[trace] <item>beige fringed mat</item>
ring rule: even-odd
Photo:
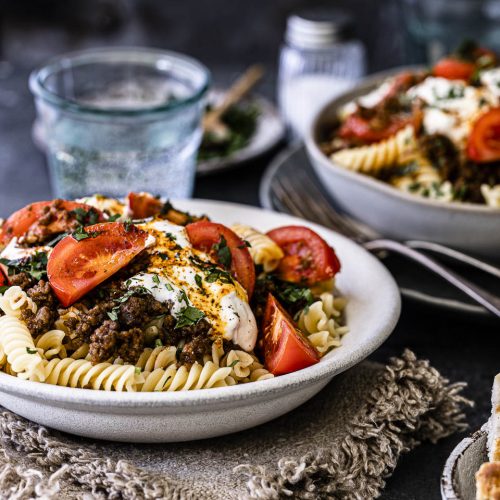
[[[150,499],[157,498],[196,499],[250,498],[255,499],[302,498],[307,499],[326,498],[367,499],[377,497],[401,455],[426,440],[434,442],[466,427],[463,408],[471,403],[461,395],[464,383],[451,384],[425,361],[417,359],[411,351],[405,351],[401,358],[393,358],[387,366],[365,362],[336,378],[318,396],[295,411],[270,423],[235,435],[198,442],[151,445],[133,445],[90,441],[53,432],[23,419],[5,410],[0,414],[0,436],[3,449],[0,453],[0,499],[55,498]]]

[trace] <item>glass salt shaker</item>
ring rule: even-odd
[[[345,12],[338,10],[319,11],[314,9],[291,15],[288,19],[285,39],[280,55],[278,90],[278,100],[281,113],[287,125],[290,134],[293,139],[300,139],[306,136],[316,115],[324,105],[336,96],[349,89],[365,74],[365,52],[363,44],[358,40],[350,38],[353,25],[351,17]]]

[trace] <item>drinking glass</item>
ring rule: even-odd
[[[500,0],[401,0],[402,11],[407,30],[407,62],[411,63],[422,62],[434,62],[441,57],[454,51],[460,43],[467,39],[471,39],[493,50],[500,51]]]
[[[172,198],[185,198],[192,195],[196,165],[196,155],[201,139],[201,120],[210,79],[209,71],[196,60],[174,52],[140,48],[112,48],[77,52],[61,56],[30,74],[30,88],[35,97],[39,128],[46,150],[54,196],[71,199],[97,193],[116,197],[123,196],[129,191],[146,191]]]

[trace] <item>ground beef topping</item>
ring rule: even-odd
[[[95,330],[91,337],[89,352],[90,357],[93,364],[108,360],[108,359],[117,357],[121,358],[124,362],[133,363],[138,359],[144,347],[144,338],[142,330],[136,327],[128,330],[121,330],[118,322],[109,320],[105,320],[100,327]]]

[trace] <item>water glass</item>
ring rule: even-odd
[[[192,195],[196,165],[196,155],[201,139],[201,120],[210,79],[209,71],[196,60],[177,53],[159,50],[138,48],[114,48],[84,51],[61,56],[31,74],[30,87],[35,97],[39,128],[46,150],[54,196],[71,199],[96,193],[117,197],[125,195],[129,191],[146,191],[172,198],[186,198]]]

